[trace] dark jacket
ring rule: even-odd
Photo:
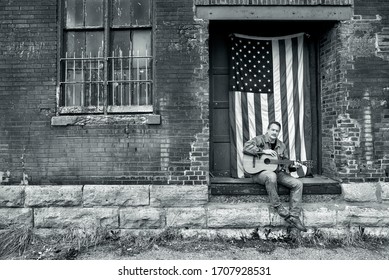
[[[251,139],[244,144],[243,151],[245,154],[254,155],[258,155],[260,156],[265,153],[261,152],[266,149],[271,149],[271,145],[270,140],[268,134],[263,135],[257,136]],[[276,145],[274,149],[277,152],[279,159],[288,159],[289,157],[288,152],[286,146],[283,142],[278,139],[276,141]],[[296,171],[296,168],[290,166],[290,165],[286,168],[288,168],[290,172],[295,171]],[[279,166],[281,167],[277,170],[285,169],[285,167],[283,166]]]

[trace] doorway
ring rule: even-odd
[[[320,76],[318,64],[318,50],[320,37],[323,31],[328,28],[329,23],[300,21],[296,22],[286,21],[211,21],[209,30],[210,38],[210,127],[211,131],[210,146],[210,171],[212,177],[223,178],[231,178],[231,161],[230,150],[231,146],[230,137],[229,108],[230,108],[229,99],[229,34],[236,33],[252,36],[267,37],[284,36],[303,32],[307,34],[309,61],[310,59],[309,72],[311,104],[311,115],[312,147],[310,153],[310,157],[315,161],[312,170],[313,174],[321,174],[321,154],[320,113],[321,109],[320,102],[320,90],[318,80]]]

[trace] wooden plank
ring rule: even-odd
[[[215,178],[211,178],[211,183],[210,187],[211,195],[262,195],[267,194],[265,186],[254,183],[251,178],[238,179],[230,178],[217,177]],[[340,183],[332,179],[322,176],[316,175],[312,178],[301,178],[300,180],[303,182],[304,186],[303,194],[341,194],[341,190]],[[290,192],[286,187],[279,186],[278,190],[280,195],[287,194]]]

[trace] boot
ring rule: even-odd
[[[290,216],[290,214],[288,210],[284,207],[281,205],[280,205],[276,207],[275,208],[277,212],[282,218],[286,218]]]
[[[301,231],[306,232],[307,232],[307,228],[303,225],[301,221],[298,217],[291,216],[289,217],[288,217],[284,220],[287,222],[292,226],[296,228]]]

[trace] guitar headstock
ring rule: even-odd
[[[313,160],[308,160],[304,161],[296,161],[303,165],[309,168],[313,168]]]
[[[308,161],[304,161],[303,163],[306,167],[311,168],[313,168],[313,160],[306,160]]]

